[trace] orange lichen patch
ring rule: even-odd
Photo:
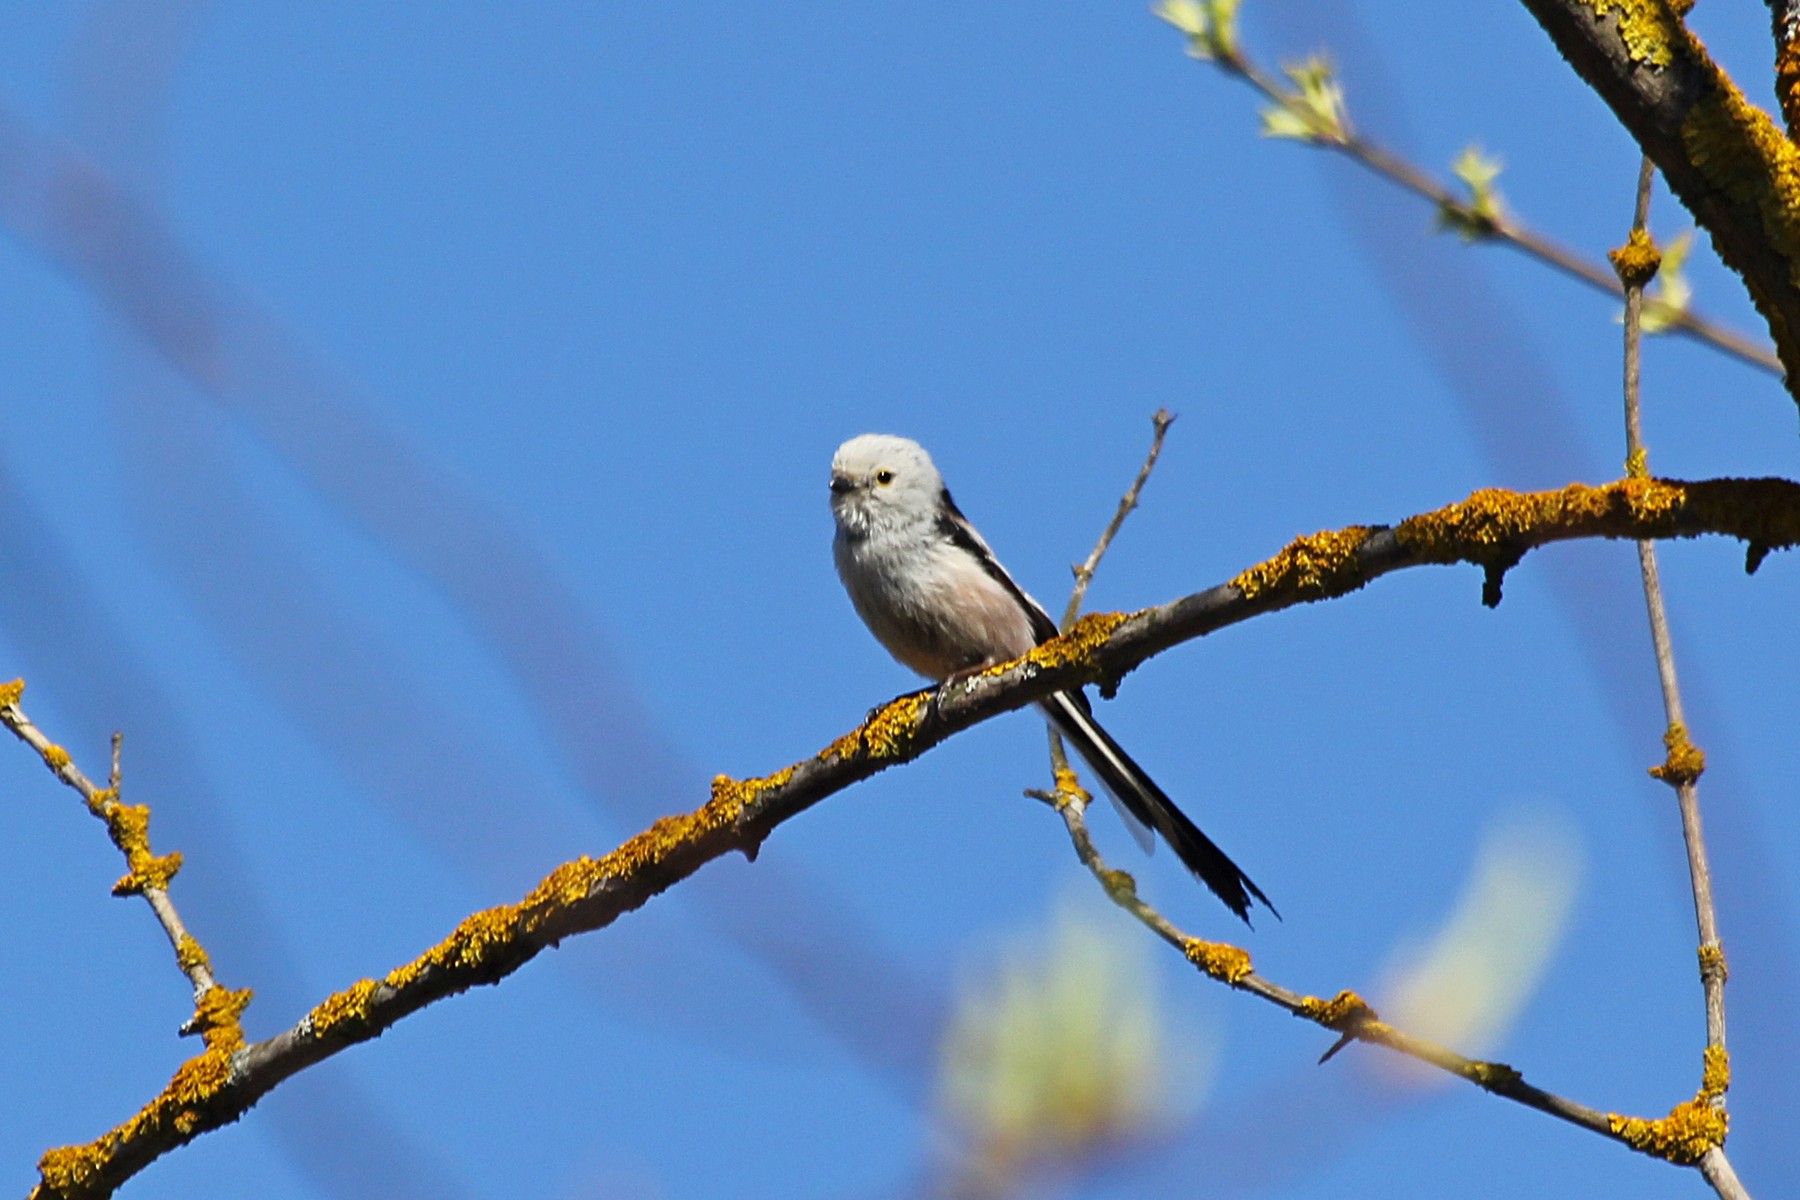
[[[1091,800],[1091,794],[1083,788],[1075,771],[1066,765],[1056,769],[1054,773],[1055,785],[1055,798],[1058,806],[1073,805],[1079,810],[1085,809]]]
[[[1703,1080],[1697,1098],[1711,1100],[1722,1096],[1729,1090],[1730,1078],[1729,1056],[1724,1046],[1706,1046],[1703,1057]]]
[[[1520,547],[1541,543],[1556,533],[1598,533],[1604,536],[1651,535],[1672,527],[1674,518],[1691,505],[1690,485],[1658,479],[1628,479],[1597,487],[1573,483],[1557,491],[1522,493],[1501,489],[1475,491],[1467,500],[1404,520],[1394,531],[1399,541],[1420,561],[1488,563],[1516,556]]]
[[[342,1026],[362,1024],[368,1020],[371,1000],[380,985],[369,979],[362,979],[349,988],[329,996],[312,1009],[306,1018],[315,1036],[323,1036]]]
[[[241,1015],[253,998],[252,989],[228,989],[214,985],[205,991],[197,1001],[194,1017],[189,1021],[189,1027],[200,1033],[209,1048],[234,1048],[244,1043],[240,1022]]]
[[[1025,656],[1026,660],[1044,668],[1057,669],[1073,666],[1095,667],[1097,653],[1110,639],[1115,631],[1129,620],[1133,614],[1117,613],[1091,613],[1082,616],[1062,635],[1038,646]]]
[[[1620,280],[1627,287],[1645,287],[1654,278],[1661,265],[1662,255],[1647,231],[1641,228],[1635,228],[1630,231],[1627,243],[1608,252],[1608,258]]]
[[[537,945],[528,939],[567,917],[569,910],[602,892],[610,881],[652,868],[738,820],[746,803],[791,778],[794,767],[761,779],[738,781],[722,776],[714,780],[713,799],[692,813],[663,818],[600,859],[582,857],[557,867],[517,903],[495,907],[464,918],[448,937],[415,959],[388,972],[382,982],[395,989],[404,989],[431,968],[446,969],[479,977],[512,966],[536,953]]]
[[[1486,1090],[1493,1091],[1516,1086],[1522,1082],[1522,1075],[1518,1070],[1504,1063],[1479,1061],[1471,1061],[1462,1070],[1463,1076]]]
[[[1378,1021],[1376,1013],[1362,998],[1352,991],[1344,989],[1329,1001],[1310,996],[1303,998],[1297,1014],[1339,1032],[1352,1031]]]
[[[913,745],[920,725],[932,701],[932,693],[922,692],[899,697],[871,713],[862,725],[835,740],[818,754],[818,760],[860,761],[887,761],[901,756]]]
[[[151,853],[148,838],[150,811],[147,806],[119,804],[108,800],[98,806],[99,813],[107,822],[110,837],[125,856],[129,870],[113,887],[114,895],[132,895],[152,888],[166,890],[170,881],[182,866],[182,855],[178,852],[159,857]]]
[[[1687,33],[1676,17],[1685,8],[1671,5],[1665,0],[1588,0],[1588,6],[1598,20],[1611,13],[1616,17],[1619,34],[1633,63],[1663,67],[1673,62],[1673,46]]]
[[[709,809],[717,808],[720,816],[735,821],[764,795],[787,784],[796,770],[796,766],[790,766],[767,776],[738,780],[722,774],[712,779]]]
[[[1682,1165],[1695,1164],[1709,1150],[1724,1143],[1729,1131],[1729,1115],[1704,1101],[1690,1100],[1675,1107],[1666,1118],[1651,1121],[1609,1112],[1607,1119],[1610,1130],[1629,1146],[1649,1155]]]
[[[190,934],[184,933],[180,938],[175,950],[178,965],[185,974],[192,975],[201,970],[211,972],[210,957],[199,942]]]
[[[1629,451],[1625,463],[1625,472],[1627,477],[1635,479],[1647,478],[1649,474],[1647,450],[1643,446],[1638,446]]]
[[[1181,948],[1188,961],[1211,977],[1226,983],[1234,985],[1253,973],[1251,957],[1246,951],[1231,944],[1211,942],[1189,937]]]
[[[1702,1084],[1695,1097],[1676,1106],[1665,1119],[1653,1120],[1627,1117],[1617,1113],[1607,1114],[1608,1126],[1616,1136],[1638,1151],[1678,1164],[1689,1165],[1697,1162],[1709,1150],[1725,1143],[1729,1130],[1729,1117],[1720,1102],[1729,1085],[1729,1060],[1723,1047],[1709,1046],[1705,1049]]]
[[[16,706],[21,699],[25,688],[25,681],[20,678],[0,685],[0,707],[9,707]]]
[[[1704,751],[1693,744],[1684,725],[1679,722],[1672,722],[1663,736],[1667,754],[1664,763],[1647,769],[1650,775],[1676,787],[1696,782],[1706,767]]]
[[[1722,947],[1715,942],[1698,946],[1697,955],[1700,974],[1703,980],[1715,977],[1722,981],[1728,979],[1728,965]]]
[[[1269,593],[1280,595],[1288,592],[1310,601],[1342,594],[1358,589],[1364,581],[1356,562],[1356,552],[1372,530],[1363,526],[1353,526],[1340,530],[1324,531],[1295,539],[1274,557],[1248,569],[1229,582],[1248,600]]]
[[[67,751],[59,745],[52,743],[48,743],[41,750],[41,757],[48,767],[54,771],[60,772],[70,764],[71,758]]]
[[[87,1145],[52,1149],[41,1157],[38,1164],[41,1182],[32,1197],[71,1196],[87,1194],[120,1146],[151,1136],[164,1129],[172,1129],[186,1138],[199,1129],[207,1105],[230,1081],[234,1055],[242,1040],[210,1042],[207,1049],[180,1066],[165,1089],[134,1117]]]

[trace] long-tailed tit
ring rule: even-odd
[[[1018,657],[1059,632],[1045,610],[1011,578],[979,533],[959,511],[928,453],[911,439],[867,433],[845,442],[833,457],[830,486],[836,529],[834,553],[837,571],[859,616],[898,662],[939,682]],[[1095,720],[1086,697],[1078,690],[1054,693],[1039,703],[1044,713],[1100,778],[1137,834],[1146,826],[1160,833],[1183,863],[1246,923],[1252,896],[1274,911],[1264,894],[1172,801]]]

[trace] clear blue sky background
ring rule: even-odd
[[[910,682],[859,627],[830,570],[825,464],[843,437],[877,429],[920,438],[1014,573],[1054,606],[1141,457],[1156,407],[1180,413],[1159,471],[1090,596],[1094,608],[1133,608],[1212,586],[1313,529],[1394,520],[1486,487],[1615,478],[1621,458],[1615,304],[1506,251],[1430,234],[1430,212],[1314,150],[1258,139],[1254,97],[1197,63],[1141,5],[59,4],[0,3],[0,506],[0,676],[28,678],[27,709],[93,773],[123,727],[128,798],[154,805],[156,846],[188,856],[174,894],[229,984],[257,988],[250,1033],[273,1034],[328,992],[408,960],[475,908],[516,898],[550,867],[702,801],[711,775],[764,773],[814,751]],[[338,1057],[135,1180],[131,1197],[863,1197],[913,1194],[938,1176],[935,1035],[962,982],[1091,887],[1052,814],[1019,794],[1045,779],[1039,723],[1015,714],[832,800],[777,831],[756,866],[726,861],[649,908]],[[1245,940],[1268,975],[1303,991],[1379,990],[1393,956],[1446,919],[1494,823],[1546,811],[1572,828],[1584,868],[1565,941],[1496,1055],[1580,1101],[1652,1116],[1694,1091],[1702,1032],[1692,919],[1672,797],[1645,775],[1663,728],[1629,546],[1577,544],[1530,556],[1488,612],[1473,570],[1416,571],[1178,649],[1138,670],[1102,715],[1276,900],[1286,920],[1245,933],[1163,854],[1145,862],[1099,810],[1104,847],[1186,929]],[[1321,1069],[1322,1033],[1208,983],[1160,950],[1150,973],[1173,1040],[1214,1059],[1213,1076],[1177,1079],[1182,1122],[1139,1153],[1081,1166],[1062,1184],[1080,1196],[1699,1195],[1699,1179],[1462,1086],[1396,1089],[1358,1048]],[[1664,568],[1696,736],[1712,755],[1704,790],[1732,977],[1734,1161],[1760,1196],[1800,1177],[1800,1085],[1788,1001],[1800,979],[1792,558],[1745,578],[1737,545],[1665,546]],[[9,985],[0,991],[0,1191],[23,1193],[44,1147],[87,1139],[132,1113],[195,1047],[173,1036],[191,1006],[146,910],[105,894],[121,868],[102,831],[21,747],[0,748],[0,906]],[[1529,222],[1597,257],[1625,231],[1637,155],[1518,6],[1246,3],[1246,48],[1267,63],[1329,48],[1360,127],[1440,171],[1471,140],[1504,158],[1503,191]],[[1796,411],[1775,380],[1691,343],[1662,339],[1646,353],[1652,467],[1671,476],[1794,474]],[[1700,6],[1700,32],[1762,100],[1771,56],[1760,8]],[[1701,252],[1693,269],[1704,310],[1756,329],[1737,284]],[[1688,222],[1664,195],[1652,223],[1666,237]]]

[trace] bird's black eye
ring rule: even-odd
[[[877,472],[875,477],[877,482],[882,485],[888,485],[892,483],[895,477],[893,471],[885,469]]]

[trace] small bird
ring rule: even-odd
[[[836,530],[833,549],[837,572],[859,616],[896,661],[939,683],[1021,656],[1059,633],[1046,611],[1014,581],[955,503],[927,452],[915,441],[891,435],[863,434],[843,443],[832,460],[830,487]],[[1252,896],[1275,913],[1264,893],[1171,800],[1096,721],[1084,693],[1074,690],[1050,694],[1038,706],[1103,782],[1137,834],[1147,827],[1158,831],[1192,873],[1247,924]]]

